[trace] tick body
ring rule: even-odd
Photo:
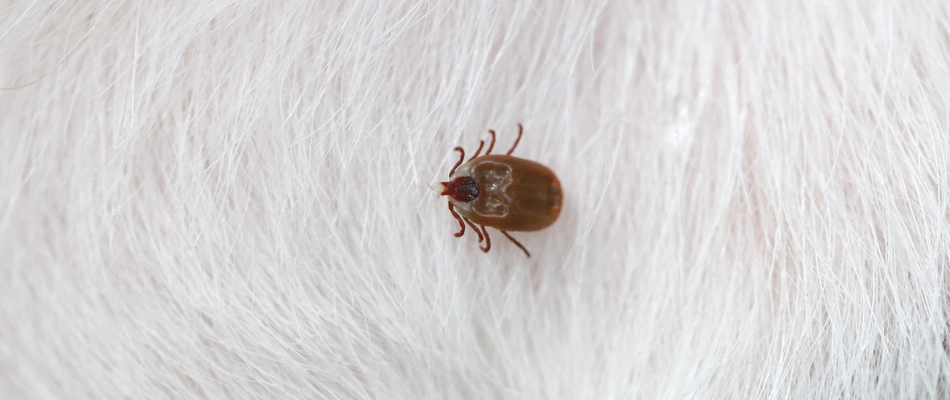
[[[530,257],[530,253],[519,242],[509,235],[507,231],[535,231],[548,227],[556,221],[561,211],[563,196],[559,180],[550,169],[538,163],[510,155],[521,140],[523,129],[519,123],[518,138],[506,155],[491,155],[495,140],[495,132],[490,129],[491,141],[485,155],[478,156],[485,142],[482,141],[474,156],[464,163],[464,151],[460,146],[453,149],[461,154],[459,160],[450,172],[448,182],[441,182],[441,195],[448,196],[448,208],[459,223],[460,231],[454,235],[459,238],[464,234],[466,223],[475,230],[480,242],[486,241],[486,246],[480,248],[485,252],[489,251],[491,244],[486,227],[492,227],[499,230]]]

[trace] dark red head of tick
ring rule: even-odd
[[[477,198],[479,194],[479,187],[478,183],[474,178],[467,176],[460,176],[449,182],[441,182],[443,190],[440,194],[444,196],[447,195],[459,202],[468,202]]]

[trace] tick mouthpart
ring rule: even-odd
[[[451,182],[441,182],[442,188],[441,196],[447,195],[456,201],[461,202],[468,202],[473,200],[479,196],[479,186],[476,180],[467,176],[455,177]]]
[[[445,189],[445,187],[444,183],[436,182],[426,185],[433,191],[440,194],[440,195],[444,195],[443,193]]]

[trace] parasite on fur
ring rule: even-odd
[[[455,236],[464,236],[466,223],[477,233],[479,242],[487,242],[480,250],[487,253],[492,246],[486,227],[496,228],[530,257],[528,250],[510,235],[508,231],[535,231],[548,227],[556,221],[561,211],[563,197],[560,183],[556,175],[548,168],[536,162],[510,156],[521,140],[523,127],[518,123],[518,136],[510,150],[504,155],[490,155],[495,143],[495,131],[489,130],[491,140],[484,155],[479,155],[485,143],[481,140],[476,154],[463,164],[465,153],[462,147],[454,147],[460,154],[458,161],[449,173],[449,181],[431,186],[443,196],[448,196],[448,209],[459,222],[460,230]]]

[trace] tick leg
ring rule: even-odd
[[[452,203],[448,202],[448,207],[453,216],[457,219],[459,223],[461,228],[459,232],[455,234],[455,237],[462,237],[465,231],[465,226],[462,219],[456,212]]]
[[[475,231],[478,236],[480,244],[483,240],[482,232],[479,229],[472,221],[467,218],[463,217],[464,221],[469,224],[474,231]]]
[[[518,125],[519,129],[518,134],[518,136],[512,147],[507,153],[507,155],[511,155],[511,154],[515,149],[519,143],[522,136],[523,131],[523,127],[519,122]]]
[[[530,253],[526,250],[524,246],[516,240],[505,231],[501,231],[504,235],[522,250],[524,251],[528,258],[530,258]]]
[[[491,247],[491,243],[490,238],[486,229],[485,226],[481,226],[481,228],[484,234],[487,244],[486,242],[486,247],[482,248],[481,246],[480,248],[483,252],[487,253]]]
[[[496,135],[495,131],[493,130],[489,130],[488,132],[490,133],[491,137],[491,141],[487,150],[485,154],[484,155],[486,156],[490,154],[492,150],[495,143]]]
[[[480,144],[476,152],[469,160],[470,161],[475,158],[478,157],[484,145],[484,141],[482,140],[480,140]]]
[[[449,175],[450,179],[451,177],[455,172],[457,168],[461,165],[464,159],[464,149],[460,147],[455,147],[454,150],[460,152],[460,156],[459,160],[451,170]]]

